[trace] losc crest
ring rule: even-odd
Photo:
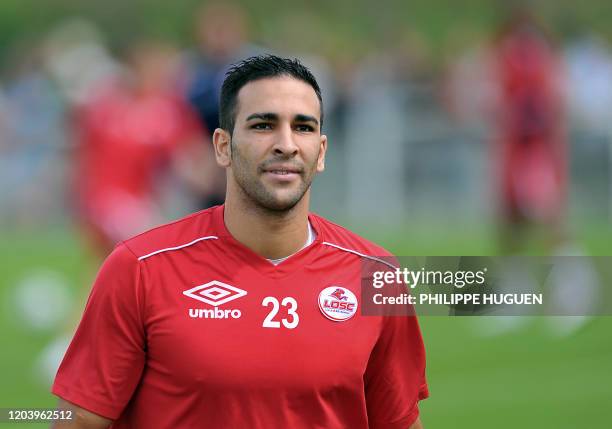
[[[319,295],[318,302],[319,307],[323,315],[327,318],[333,321],[345,321],[351,318],[357,313],[358,303],[356,296],[348,289],[338,286],[331,286],[322,290]]]

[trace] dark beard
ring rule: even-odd
[[[232,169],[234,176],[236,182],[244,194],[254,205],[258,209],[269,214],[277,215],[284,215],[295,207],[302,199],[310,187],[314,176],[313,172],[315,167],[311,166],[310,170],[302,168],[300,173],[301,181],[301,185],[289,200],[281,201],[258,180],[252,180],[243,173],[247,170],[243,167],[242,159],[236,150],[232,141],[232,152],[231,156],[234,167]],[[279,157],[264,163],[258,167],[258,173],[262,174],[266,165],[278,162],[286,162],[290,159],[286,157]]]

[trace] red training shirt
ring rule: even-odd
[[[103,265],[92,290],[82,320],[61,365],[52,389],[53,393],[74,404],[115,421],[112,428],[179,428],[324,429],[407,428],[418,418],[418,400],[427,397],[424,348],[416,317],[363,316],[359,311],[345,320],[335,321],[334,313],[325,314],[318,303],[322,290],[333,287],[327,302],[350,306],[349,294],[361,304],[361,270],[364,259],[379,264],[381,269],[391,269],[371,256],[389,256],[389,252],[314,214],[308,217],[317,235],[312,244],[276,266],[235,240],[225,228],[221,205],[149,231],[119,244]]]
[[[76,114],[78,135],[78,149],[75,160],[77,165],[75,183],[78,196],[86,205],[91,199],[103,198],[115,192],[126,193],[136,198],[149,198],[154,192],[154,184],[155,176],[178,150],[190,144],[199,143],[203,134],[194,112],[178,95],[167,91],[138,95],[114,82],[103,89]]]

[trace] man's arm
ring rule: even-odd
[[[72,420],[58,420],[54,422],[50,429],[106,429],[111,425],[112,420],[100,416],[84,409],[76,405],[61,399],[60,400],[58,406],[58,410],[67,411],[72,411]]]
[[[412,424],[409,429],[423,429],[423,426],[421,422],[420,417]]]
[[[59,408],[72,411],[75,421],[56,422],[52,429],[70,429],[74,428],[93,429],[107,428],[112,422],[98,415],[116,420],[131,399],[141,378],[146,358],[146,342],[143,317],[144,290],[141,282],[140,267],[136,255],[124,244],[119,244],[105,261],[95,281],[81,321],[59,368],[51,392],[60,398]]]

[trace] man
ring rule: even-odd
[[[97,254],[106,256],[117,243],[158,223],[159,177],[171,171],[191,184],[197,182],[192,177],[203,152],[204,131],[199,125],[195,111],[181,98],[173,86],[175,62],[173,47],[157,42],[141,42],[134,44],[128,52],[126,73],[104,83],[75,114],[78,145],[74,159],[75,166],[74,185],[79,220],[86,237]],[[179,162],[189,158],[192,162]]]
[[[567,151],[564,133],[563,99],[560,86],[560,64],[558,55],[552,43],[533,15],[527,10],[520,8],[512,13],[502,29],[494,47],[495,77],[499,90],[498,121],[497,130],[499,142],[495,170],[500,173],[499,190],[502,226],[501,235],[503,251],[514,253],[524,249],[531,235],[535,237],[542,235],[546,249],[558,247],[563,239],[563,223],[567,186]]]
[[[225,74],[232,63],[263,52],[263,48],[253,45],[250,41],[250,29],[249,16],[241,5],[227,0],[206,2],[195,15],[195,35],[196,47],[185,56],[185,94],[188,101],[196,111],[202,127],[212,132],[219,127],[219,97]],[[226,189],[225,172],[216,165],[212,146],[206,145],[207,149],[205,171],[207,187],[201,191],[199,200],[200,208],[206,208],[223,203]]]
[[[377,256],[390,256],[382,249],[308,211],[311,183],[315,174],[323,171],[328,138],[321,134],[323,111],[319,86],[310,72],[297,61],[268,56],[248,58],[230,70],[223,85],[220,104],[220,128],[215,130],[213,140],[217,162],[228,171],[226,204],[209,209],[122,242],[104,264],[94,286],[81,323],[57,375],[52,391],[62,398],[61,408],[75,410],[76,420],[56,424],[55,428],[105,428],[112,423],[112,428],[376,428],[393,429],[421,428],[417,402],[428,395],[424,375],[424,349],[415,317],[362,316],[359,312],[362,263],[375,263],[378,269],[393,269]]]

